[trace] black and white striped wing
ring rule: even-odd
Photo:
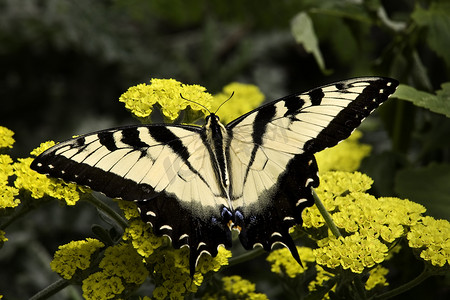
[[[218,245],[231,246],[231,233],[226,225],[229,220],[221,216],[219,208],[228,205],[219,187],[207,149],[200,135],[200,128],[191,126],[149,125],[111,129],[85,135],[63,142],[47,150],[34,160],[31,167],[38,172],[87,186],[108,196],[136,202],[140,210],[143,220],[152,224],[154,233],[158,235],[164,234],[170,237],[175,248],[179,248],[184,245],[189,245],[191,252],[191,268],[195,268],[197,259],[205,251],[215,256]]]
[[[395,80],[377,77],[364,77],[339,82],[314,89],[302,94],[292,95],[268,104],[237,119],[227,125],[227,129],[231,137],[228,150],[231,179],[231,196],[233,207],[236,211],[237,225],[241,228],[240,239],[245,248],[250,249],[257,245],[261,245],[269,251],[275,243],[282,243],[290,249],[294,257],[299,261],[298,254],[288,231],[293,225],[302,223],[301,212],[307,207],[314,203],[310,188],[318,186],[317,166],[313,154],[326,148],[331,147],[349,136],[362,121],[366,117],[392,94],[398,84]]]

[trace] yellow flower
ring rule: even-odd
[[[447,268],[450,266],[450,223],[446,220],[437,220],[431,217],[427,216],[415,225],[411,227],[411,231],[408,233],[407,237],[410,247],[421,250],[420,255],[421,258],[435,266],[443,267],[445,264]]]
[[[320,152],[315,154],[317,161],[319,170],[321,173],[332,170],[335,170],[351,172],[356,171],[359,167],[363,158],[368,156],[371,151],[371,146],[369,145],[359,143],[359,139],[363,136],[360,131],[355,131],[351,136],[334,147],[326,149]]]
[[[183,84],[173,79],[151,79],[151,85],[141,84],[129,88],[128,91],[120,96],[119,101],[125,103],[125,107],[131,111],[135,115],[140,118],[148,118],[152,112],[155,104],[159,105],[163,114],[169,121],[173,121],[178,117],[180,112],[190,106],[195,111],[200,111],[207,112],[202,106],[209,108],[213,97],[208,93],[204,87],[197,85],[191,85]],[[191,102],[191,100],[200,104],[199,106]]]
[[[83,280],[82,286],[83,296],[87,299],[108,299],[117,298],[117,296],[121,296],[126,287],[131,290],[140,286],[145,280],[149,274],[140,255],[138,255],[134,248],[130,245],[126,243],[122,243],[117,245],[109,247],[105,250],[104,255],[98,266],[100,270]]]
[[[161,300],[166,299],[167,293],[168,295],[168,289],[163,286],[158,286],[153,290],[152,297],[157,300]]]
[[[304,264],[303,268],[297,263],[290,253],[289,249],[285,248],[278,249],[271,252],[266,259],[271,265],[271,271],[280,275],[286,275],[291,278],[294,278],[299,275],[304,273],[307,269],[307,263],[311,262],[315,262],[315,258],[313,254],[312,249],[307,247],[301,247],[297,246],[298,251],[301,259]]]
[[[258,107],[264,100],[264,96],[257,86],[249,84],[245,84],[236,82],[232,82],[224,87],[221,93],[214,95],[213,110],[214,111],[229,98],[234,93],[233,97],[224,105],[220,109],[218,113],[220,115],[221,121],[225,124],[242,115]]]
[[[192,279],[189,274],[189,250],[187,246],[180,249],[175,249],[168,247],[159,249],[146,259],[148,265],[153,265],[154,270],[153,277],[156,282],[162,282],[158,289],[155,288],[154,297],[162,297],[166,292],[169,298],[173,298],[195,292],[202,283],[204,278],[202,275],[211,271],[217,272],[222,266],[228,264],[228,259],[232,253],[221,246],[218,250],[218,255],[214,258],[205,254],[201,256],[197,267],[197,271]]]
[[[0,148],[11,148],[15,141],[13,138],[14,132],[5,127],[1,126],[0,127]]]
[[[231,256],[231,251],[228,250],[223,247],[219,247],[218,249],[218,253],[216,257],[213,257],[209,255],[202,255],[200,258],[197,268],[201,273],[205,274],[209,272],[209,271],[213,271],[215,272],[219,271],[222,266],[227,265],[228,265],[228,260]]]
[[[377,286],[388,286],[389,284],[386,280],[386,276],[389,272],[389,270],[381,266],[378,266],[371,270],[370,271],[370,275],[365,285],[366,290],[370,290],[376,287]]]
[[[122,282],[120,278],[116,276],[110,276],[102,272],[97,272],[92,274],[87,278],[83,281],[82,287],[84,299],[90,300],[94,300],[111,299],[116,298],[116,295],[120,295],[125,289]]]
[[[328,211],[332,213],[336,212],[340,206],[345,213],[350,214],[355,210],[354,205],[351,205],[354,200],[354,198],[348,196],[348,192],[359,193],[357,199],[361,202],[365,202],[361,199],[370,199],[374,197],[363,193],[370,188],[373,180],[366,175],[358,172],[348,173],[350,172],[334,171],[321,173],[320,179],[321,181],[319,186],[316,190],[319,197]],[[325,225],[324,219],[316,207],[314,206],[305,209],[303,216],[303,226],[307,228],[320,228]],[[341,220],[345,221],[347,228],[350,232],[356,231],[357,227],[355,222],[358,219],[345,217]],[[337,219],[336,222],[339,222],[340,218],[339,214],[333,215],[332,217]]]
[[[222,277],[223,290],[214,294],[207,294],[202,297],[203,300],[216,299],[232,299],[255,300],[268,300],[267,296],[264,294],[255,292],[255,285],[249,281],[244,279],[237,275],[232,275],[234,276]]]
[[[104,270],[102,272],[110,276],[115,276],[123,279],[128,284],[141,285],[149,274],[143,262],[142,258],[130,244],[122,243],[117,245],[109,247],[106,250],[103,258],[98,266]]]
[[[141,219],[136,218],[129,222],[129,226],[125,230],[123,238],[125,240],[130,240],[133,246],[136,250],[142,257],[146,258],[153,254],[154,250],[158,248],[162,245],[164,240],[168,238],[164,237],[160,237],[156,236],[151,232],[151,228],[149,224],[145,224]]]
[[[349,269],[355,273],[362,273],[365,268],[369,268],[383,261],[387,255],[388,247],[376,238],[365,236],[361,236],[357,231],[355,234],[345,237],[336,238],[332,236],[322,241],[323,247],[313,250],[317,263],[322,266],[330,268],[336,268],[340,265],[344,269]]]
[[[314,291],[318,290],[323,287],[324,283],[331,279],[332,279],[336,276],[335,275],[323,269],[320,265],[316,265],[317,274],[315,279],[308,284],[308,290],[310,291]],[[330,298],[328,294],[328,292],[324,297],[323,299],[328,299]],[[335,291],[336,287],[336,283],[331,289],[331,291]]]
[[[20,200],[14,198],[19,194],[19,190],[16,188],[9,185],[8,178],[14,174],[13,164],[12,166],[13,161],[10,156],[6,155],[0,154],[0,209],[8,208],[12,208],[17,206],[20,204]]]
[[[139,218],[140,216],[137,206],[134,202],[122,200],[123,199],[114,199],[117,203],[119,207],[124,213],[126,219],[129,220],[133,219],[134,218]]]
[[[181,289],[180,285],[184,286],[184,294],[196,292],[198,288],[193,282],[199,282],[201,284],[203,278],[200,273],[196,273],[193,280],[189,274],[189,249],[185,247],[180,249],[176,249],[168,248],[160,249],[148,258],[146,260],[148,264],[154,265],[154,270],[153,277],[156,282],[161,282],[159,286],[163,286],[169,295],[169,297],[173,297],[178,296]],[[158,293],[163,293],[163,289],[157,289]]]
[[[31,151],[30,155],[31,154],[33,156],[37,156],[39,155],[46,150],[52,147],[57,144],[53,141],[48,141],[40,144],[40,146]]]
[[[0,244],[1,246],[4,242],[8,241],[8,238],[6,238],[5,233],[3,230],[0,230]]]
[[[78,241],[73,241],[67,244],[59,246],[59,249],[55,253],[54,258],[50,264],[52,270],[58,273],[62,277],[66,279],[71,279],[77,270],[85,270],[90,266],[92,253],[105,246],[103,243],[95,239],[87,238],[86,240]]]

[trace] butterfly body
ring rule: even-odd
[[[161,124],[123,127],[104,130],[84,135],[61,143],[44,152],[30,166],[39,172],[88,186],[109,196],[135,202],[139,208],[143,221],[150,223],[155,234],[168,236],[175,248],[190,246],[191,275],[194,271],[200,257],[204,252],[216,257],[219,246],[231,247],[231,229],[238,230],[241,243],[247,250],[261,245],[267,252],[277,243],[285,245],[300,264],[300,259],[293,241],[289,234],[289,228],[302,222],[301,213],[305,208],[314,204],[311,188],[318,186],[319,182],[317,165],[313,154],[335,144],[348,137],[361,122],[367,116],[394,92],[398,82],[392,79],[379,77],[364,77],[342,81],[314,89],[305,93],[288,96],[267,104],[240,117],[224,126],[215,114],[207,116],[203,127],[183,125],[167,125]]]

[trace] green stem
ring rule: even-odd
[[[242,263],[243,262],[250,260],[260,255],[265,252],[263,248],[258,248],[251,251],[248,251],[242,254],[237,256],[233,256],[233,257],[229,259],[229,263],[227,267]]]
[[[319,211],[323,217],[327,225],[330,229],[335,237],[339,237],[342,236],[342,235],[337,227],[334,223],[330,215],[321,201],[314,189],[312,189],[312,193],[315,201],[315,203]]]
[[[361,280],[359,276],[356,276],[353,281],[354,282],[353,286],[354,285],[357,295],[358,293],[359,299],[367,299],[365,288],[365,287]]]
[[[421,274],[420,273],[417,277],[401,286],[398,287],[392,290],[382,294],[374,297],[373,299],[388,299],[394,297],[407,291],[418,285],[424,281],[426,279],[432,275],[432,273],[430,273],[426,267],[425,267]]]
[[[119,214],[109,206],[107,205],[102,201],[91,194],[83,199],[92,204],[98,209],[100,210],[120,225],[123,230],[127,227],[128,227],[128,223],[126,219],[125,219]]]
[[[37,293],[29,299],[31,300],[49,299],[51,296],[57,293],[66,287],[70,285],[70,281],[63,279],[59,279],[59,280],[53,283]]]

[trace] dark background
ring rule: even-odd
[[[368,75],[390,76],[418,89],[433,93],[444,82],[449,81],[449,58],[442,49],[450,50],[448,35],[450,28],[448,10],[437,9],[444,1],[347,1],[255,1],[201,1],[143,1],[88,1],[0,0],[0,124],[14,131],[16,143],[9,154],[16,158],[29,156],[30,151],[45,140],[63,140],[74,135],[115,126],[138,123],[117,99],[131,86],[157,78],[173,78],[185,83],[203,85],[213,94],[233,80],[258,85],[268,101],[344,78]],[[365,133],[364,141],[374,145],[373,156],[364,162],[362,171],[375,178],[374,195],[407,196],[398,186],[401,175],[408,177],[433,179],[434,170],[422,169],[431,166],[443,166],[439,178],[450,178],[449,120],[443,116],[415,106],[409,102],[390,100],[363,129]],[[91,207],[83,202],[72,208],[50,201],[7,229],[8,240],[0,254],[0,291],[10,299],[27,298],[58,278],[47,265],[58,245],[92,236],[90,226],[96,222],[105,224]],[[301,11],[307,12],[312,21],[324,64],[320,65],[306,47],[296,42],[290,28],[291,20]],[[445,297],[445,278],[434,277],[407,294],[404,298]],[[442,218],[450,217],[445,192],[441,198],[426,194],[425,201],[430,214]],[[394,270],[392,279],[401,282],[416,275],[422,267],[405,266],[408,271]],[[256,271],[245,273],[258,284],[257,289],[267,292],[269,279],[261,280]],[[428,19],[418,14],[419,8],[437,13]],[[235,274],[243,274],[243,269],[253,270],[256,265],[245,266],[241,270],[231,269]],[[72,286],[57,297],[70,297]],[[267,270],[270,266],[260,260]],[[419,197],[413,201],[424,201]],[[276,290],[269,295],[276,296]]]

